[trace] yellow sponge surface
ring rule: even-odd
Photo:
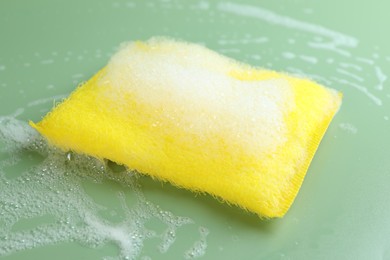
[[[107,66],[73,92],[70,97],[57,106],[40,122],[32,125],[53,144],[65,150],[71,150],[101,158],[106,158],[140,172],[197,192],[205,192],[265,217],[282,217],[291,205],[300,187],[311,160],[325,131],[341,103],[341,94],[310,81],[271,71],[251,67],[218,54],[202,46],[161,38],[153,38],[146,42],[133,42],[125,44],[111,59]]]

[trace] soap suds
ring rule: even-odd
[[[341,129],[347,132],[352,134],[356,134],[358,131],[358,130],[353,124],[349,123],[340,123],[339,126]]]
[[[362,82],[364,81],[363,78],[355,74],[350,72],[343,69],[338,68],[337,71],[338,72],[351,78],[357,81]]]
[[[251,55],[262,54],[262,60],[276,61],[274,62],[260,63],[261,66],[267,66],[271,68],[275,65],[275,68],[279,69],[278,62],[279,57],[289,60],[294,60],[299,59],[312,64],[319,64],[318,55],[324,55],[331,56],[325,60],[329,74],[324,73],[322,66],[313,66],[307,67],[303,72],[301,67],[294,65],[287,68],[296,75],[303,75],[315,80],[329,87],[334,87],[347,94],[349,94],[342,89],[351,87],[367,97],[377,106],[382,106],[383,102],[382,98],[384,89],[388,77],[385,68],[380,65],[380,60],[383,56],[376,52],[375,55],[364,56],[358,49],[359,40],[351,36],[317,24],[297,19],[293,17],[280,14],[256,4],[245,4],[229,2],[225,2],[216,4],[216,8],[221,11],[221,14],[230,14],[227,19],[231,21],[250,21],[257,20],[261,22],[258,25],[260,33],[252,35],[253,38],[263,36],[269,38],[266,44]],[[280,42],[280,37],[285,38],[286,44],[292,44],[301,51],[293,54],[290,50],[282,49],[277,45],[273,45],[274,41]],[[224,44],[233,40],[246,37],[244,33],[236,32],[230,35],[224,34],[223,41],[218,42],[223,50]],[[368,83],[370,74],[376,76],[377,82],[373,83]],[[273,31],[272,36],[268,33],[262,33],[266,31]],[[239,47],[243,45],[238,44],[233,47]],[[255,63],[257,59],[252,57]]]
[[[44,64],[45,65],[54,63],[54,60],[52,59],[46,59],[48,60],[43,60],[42,59],[41,64]]]
[[[332,42],[308,42],[307,45],[308,46],[314,49],[318,49],[323,50],[334,52],[338,54],[346,57],[350,57],[351,55],[352,54],[348,51],[344,49],[339,48],[336,42],[330,41]]]
[[[358,65],[351,63],[344,62],[340,62],[340,66],[344,68],[351,68],[357,71],[362,71],[362,67]]]
[[[268,42],[268,38],[266,37],[259,37],[255,38],[243,37],[245,38],[237,39],[222,39],[218,40],[218,43],[221,45],[240,45],[255,44],[259,44]]]
[[[253,30],[252,38],[259,37],[267,37],[268,41],[262,46],[251,52],[249,48],[241,48],[240,42],[233,46],[224,46],[222,45],[216,48],[224,49],[224,53],[235,55],[252,55],[256,62],[255,55],[261,55],[263,63],[258,62],[257,64],[264,67],[266,62],[274,62],[274,57],[280,57],[281,53],[288,49],[282,44],[274,44],[275,41],[280,41],[279,37],[288,37],[286,41],[286,46],[295,48],[296,55],[314,55],[320,57],[327,57],[326,62],[329,67],[325,68],[321,66],[312,66],[310,70],[304,70],[298,65],[286,69],[286,70],[315,79],[328,86],[337,88],[343,90],[345,98],[353,98],[355,88],[366,98],[367,103],[371,102],[376,105],[380,105],[382,101],[387,103],[390,99],[390,95],[387,87],[381,93],[377,86],[377,82],[369,78],[365,73],[369,75],[376,75],[374,67],[379,65],[382,61],[388,63],[390,60],[388,53],[380,54],[378,60],[368,59],[364,58],[364,53],[363,49],[370,48],[361,41],[363,48],[359,47],[351,50],[352,56],[339,55],[338,49],[328,53],[328,50],[334,48],[325,42],[325,48],[321,46],[319,47],[307,48],[310,35],[317,34],[314,32],[308,32],[299,28],[288,27],[284,26],[275,26],[275,23],[270,23],[259,21],[256,25],[260,27],[257,31]],[[208,10],[200,8],[203,11],[202,15],[206,15],[213,16],[216,23],[227,23],[227,21],[235,19],[240,22],[246,22],[253,25],[253,17],[242,14],[234,16],[235,9],[219,12],[215,11],[216,4],[210,2]],[[203,37],[208,37],[206,41],[218,45],[218,39],[225,39],[228,41],[237,41],[247,33],[247,30],[237,31],[224,30],[220,31],[217,30],[206,36],[195,33],[188,37],[192,39],[200,39]],[[45,57],[49,58],[50,52],[42,50],[42,54],[36,53],[38,59],[34,59],[33,52],[31,55],[32,59],[28,57],[24,60],[20,61],[18,69],[23,77],[29,77],[29,75],[23,75],[22,69],[27,70],[35,69],[39,71],[40,67],[48,66],[44,64],[40,64],[41,57]],[[341,68],[355,70],[363,73],[354,73],[365,79],[365,84],[354,87],[351,91],[348,84],[344,84],[343,82],[359,83],[355,80],[336,71],[337,68]],[[58,55],[60,57],[55,61],[64,64],[75,62],[77,56],[82,54],[81,50],[64,51]],[[158,10],[164,12],[168,15],[175,16],[176,5],[176,1],[162,1],[158,2]],[[184,32],[179,29],[174,25],[161,23],[159,27],[163,26],[164,33],[184,37]],[[102,45],[97,45],[103,49],[97,51],[91,56],[96,58],[96,62],[103,64],[98,59],[111,56],[108,52],[112,51]],[[143,3],[128,2],[122,6],[135,13],[139,11],[138,6],[142,7]],[[187,20],[191,22],[199,13],[194,10],[189,11],[181,10],[180,15],[185,16]],[[4,89],[7,87],[14,87],[16,83],[11,77],[8,78],[2,77],[0,84]],[[3,73],[13,70],[13,62],[4,58],[1,63]],[[0,175],[7,171],[4,168],[6,163],[11,163],[11,157],[7,160],[1,159],[0,164]],[[19,108],[9,116],[14,117],[20,116],[26,110],[32,110],[27,107],[25,108]],[[376,107],[384,114],[383,119],[387,124],[390,117],[384,109],[388,106],[384,106],[380,107]],[[54,82],[54,86],[60,86],[65,83],[59,79],[56,81],[50,78],[50,82]],[[6,155],[14,144],[5,149],[0,144],[0,148]],[[285,17],[283,14],[275,12],[277,18],[283,21]],[[3,227],[2,219],[5,213],[0,209],[0,226]],[[5,185],[4,181],[11,182],[0,177],[0,186],[2,189]],[[56,241],[51,241],[41,242],[42,246],[52,244]],[[389,72],[385,65],[381,69],[386,76]],[[145,34],[145,28],[140,27],[137,32]],[[284,65],[280,63],[277,69],[284,70]],[[329,37],[322,37],[319,41],[326,41]],[[269,24],[270,28],[264,29],[263,24]],[[40,84],[36,83],[30,85],[38,88]],[[59,229],[63,228],[67,230],[68,226],[59,226]],[[18,160],[19,156],[13,155],[13,159]],[[30,239],[22,238],[24,243]],[[363,56],[355,60],[356,55]],[[332,80],[333,75],[338,80]],[[257,6],[257,8],[265,9],[264,7]],[[0,143],[4,140],[0,136]],[[346,80],[340,83],[339,79]],[[52,99],[46,102],[53,103]],[[45,101],[39,101],[42,105]],[[235,47],[227,49],[224,47]],[[134,13],[129,12],[129,16]],[[266,52],[270,50],[274,53]],[[43,86],[48,83],[43,82]],[[35,243],[35,247],[40,246]],[[149,258],[145,255],[145,260]],[[309,22],[302,21],[304,24]],[[234,3],[236,6],[240,3]],[[1,230],[0,234],[4,234]],[[208,23],[205,26],[212,24]]]
[[[284,58],[289,59],[293,59],[297,56],[293,53],[289,52],[283,52],[282,55]]]
[[[193,244],[192,247],[185,252],[184,257],[186,259],[192,259],[201,257],[205,254],[207,247],[207,236],[209,235],[209,231],[207,228],[203,227],[199,227],[199,229],[200,239]]]
[[[361,57],[356,57],[355,60],[359,62],[371,65],[374,65],[375,63],[372,59]]]
[[[246,17],[250,17],[262,20],[269,23],[285,27],[327,37],[329,37],[332,41],[331,43],[333,47],[344,46],[350,47],[354,47],[358,45],[358,40],[352,37],[329,29],[322,26],[301,21],[286,16],[282,16],[274,12],[258,6],[247,5],[234,3],[230,2],[218,3],[218,9],[222,11]]]
[[[2,226],[0,233],[0,256],[6,256],[19,251],[60,243],[75,242],[94,248],[98,248],[108,243],[115,243],[120,249],[119,258],[132,259],[140,255],[144,244],[147,239],[153,238],[162,239],[159,248],[162,253],[166,253],[175,241],[175,232],[184,225],[194,224],[193,220],[186,217],[176,216],[147,200],[143,193],[136,173],[123,169],[119,171],[113,169],[109,164],[90,157],[72,153],[64,153],[52,147],[48,146],[41,136],[26,123],[9,116],[0,118],[0,144],[3,143],[0,152],[1,157],[0,164],[0,222]],[[110,215],[120,217],[119,221],[110,221],[101,215],[110,209],[95,202],[87,193],[84,186],[86,182],[92,185],[97,185],[112,181],[121,185],[120,191],[111,195],[122,205],[120,211],[110,211]],[[32,219],[48,217],[52,220],[20,230],[15,229],[19,222]],[[26,156],[32,156],[39,159],[32,160],[33,166],[21,172],[10,172],[10,168],[25,163]],[[145,227],[145,223],[155,218],[164,225],[165,229],[162,233]],[[130,207],[126,194],[131,196],[133,200]]]
[[[300,55],[299,58],[302,60],[312,64],[316,64],[318,61],[318,59],[316,57],[304,55]]]
[[[381,90],[383,90],[384,84],[388,77],[387,77],[379,66],[376,66],[375,69],[375,74],[379,82],[377,86],[376,85],[376,89]]]
[[[53,102],[59,101],[67,97],[69,95],[65,94],[61,94],[61,95],[52,96],[52,97],[38,99],[27,103],[27,107],[32,107],[50,102],[55,103]]]
[[[179,42],[162,38],[154,38],[145,43],[131,43],[124,45],[120,51],[115,54],[107,66],[107,73],[101,80],[102,84],[108,82],[121,93],[131,94],[141,107],[152,107],[154,111],[165,111],[155,116],[156,112],[149,112],[148,117],[151,122],[146,124],[152,125],[156,122],[163,122],[167,125],[166,129],[176,127],[187,133],[194,134],[206,140],[214,139],[211,136],[222,136],[227,140],[232,140],[236,144],[251,152],[259,154],[271,151],[286,141],[286,129],[283,116],[294,106],[294,99],[292,90],[288,82],[282,79],[275,79],[259,81],[246,81],[235,79],[229,75],[230,71],[241,70],[239,64],[229,59],[198,45]],[[123,95],[119,94],[112,99],[117,105]],[[159,128],[164,131],[163,127]]]
[[[75,73],[77,74],[73,74],[71,77],[75,79],[79,79],[84,77],[84,74],[80,73]]]
[[[365,87],[348,80],[338,78],[334,77],[331,77],[332,81],[333,79],[334,81],[345,85],[350,86],[358,90],[372,100],[376,105],[381,106],[382,106],[382,100],[378,97],[375,95]]]

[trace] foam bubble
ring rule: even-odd
[[[150,120],[145,124],[152,125],[156,122],[164,123],[166,127],[160,130],[178,128],[183,132],[191,134],[176,138],[185,138],[193,134],[200,137],[204,140],[214,139],[215,132],[225,140],[232,140],[240,147],[257,154],[271,151],[286,141],[287,130],[284,121],[284,114],[294,106],[293,92],[288,82],[282,79],[275,79],[259,81],[242,81],[229,76],[229,72],[242,67],[234,61],[196,44],[185,43],[163,38],[153,38],[145,43],[131,43],[124,45],[120,51],[113,56],[107,67],[107,73],[101,80],[102,84],[108,81],[112,86],[106,96],[112,96],[114,104],[126,103],[123,93],[129,93],[133,96],[137,103],[136,107],[150,107],[146,120]],[[118,89],[118,95],[113,95],[113,90]],[[164,113],[157,113],[153,111],[164,111]]]
[[[47,60],[43,60],[42,59],[41,64],[45,65],[54,63],[54,60],[52,59],[45,59]]]
[[[34,136],[34,133],[33,133],[29,130],[27,125],[19,124],[19,122],[15,120],[11,117],[1,117],[0,119],[0,123],[2,127],[0,129],[0,137],[3,137],[7,142],[11,142],[19,144],[26,143],[27,143],[32,136]]]
[[[357,71],[362,71],[362,67],[358,65],[352,63],[344,62],[340,62],[340,66],[344,68],[351,68]]]
[[[363,78],[355,74],[340,68],[339,68],[335,70],[338,70],[336,71],[346,76],[350,77],[350,78],[360,82],[363,82],[364,80]]]
[[[184,257],[185,259],[189,259],[198,258],[204,255],[206,251],[207,247],[207,236],[209,235],[209,231],[207,228],[203,227],[199,227],[199,229],[200,239],[194,243],[190,249],[185,252]]]
[[[315,57],[306,55],[300,55],[299,58],[304,61],[312,64],[316,64],[318,61],[319,60]]]
[[[356,134],[358,131],[358,130],[355,126],[350,123],[340,123],[339,126],[341,129],[347,132],[352,134]]]
[[[218,43],[221,45],[240,45],[255,44],[259,44],[268,42],[270,40],[266,37],[258,37],[254,38],[250,37],[243,37],[245,38],[236,39],[230,40],[232,39],[222,39],[218,40]]]
[[[375,95],[365,87],[355,83],[348,80],[338,78],[334,77],[331,77],[332,80],[339,83],[350,86],[356,89],[365,95],[373,101],[376,105],[381,106],[382,106],[383,102],[379,97]]]
[[[376,66],[375,69],[375,74],[379,82],[377,86],[376,85],[376,89],[381,90],[383,90],[384,84],[388,77],[387,77],[379,66]]]
[[[182,226],[195,223],[190,218],[177,216],[148,201],[143,194],[137,173],[129,171],[120,167],[115,167],[109,162],[105,162],[86,156],[73,153],[64,153],[50,146],[26,123],[11,117],[0,117],[0,143],[6,143],[0,151],[0,155],[11,154],[0,161],[0,221],[2,228],[0,232],[0,256],[5,256],[20,251],[65,242],[76,242],[92,248],[98,248],[108,243],[115,243],[120,249],[119,258],[132,259],[140,255],[144,244],[147,239],[154,238],[162,239],[159,248],[162,253],[167,252],[176,239],[176,231]],[[120,210],[113,210],[98,203],[89,195],[85,187],[86,183],[94,186],[108,181],[113,181],[121,185],[120,191],[111,195],[121,204]],[[25,157],[36,153],[42,159],[34,162],[32,167],[15,177],[9,176],[15,172],[8,172],[9,167],[24,163]],[[167,228],[162,233],[152,229],[146,228],[145,223],[152,219],[157,219]],[[18,228],[20,222],[41,219],[40,223],[26,228]],[[108,211],[113,216],[118,216],[117,222],[104,217],[103,213]],[[131,206],[126,197],[130,193],[133,200]]]
[[[284,58],[289,59],[293,59],[297,56],[293,53],[289,52],[283,52],[282,55]]]
[[[336,51],[341,49],[335,49],[339,46],[357,47],[358,40],[352,37],[329,29],[319,25],[313,24],[298,20],[294,19],[290,17],[280,15],[270,10],[257,6],[241,4],[229,2],[218,3],[218,9],[222,11],[246,17],[251,17],[259,19],[269,23],[310,33],[321,36],[329,37],[333,41],[327,46],[332,46]]]

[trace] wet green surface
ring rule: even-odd
[[[143,193],[148,200],[175,215],[189,217],[195,223],[178,228],[176,240],[165,254],[157,250],[160,240],[156,238],[146,239],[140,257],[149,256],[153,259],[181,259],[192,245],[200,239],[199,228],[204,226],[209,232],[203,258],[211,259],[390,259],[390,207],[388,202],[390,177],[390,91],[387,77],[390,73],[390,38],[387,32],[389,1],[288,1],[160,1],[4,1],[0,2],[0,116],[13,115],[20,120],[38,120],[52,108],[54,99],[58,101],[72,91],[80,82],[86,80],[105,64],[121,42],[147,38],[157,35],[165,35],[200,43],[227,55],[250,64],[306,76],[344,93],[344,101],[341,109],[332,123],[313,161],[298,197],[287,215],[282,219],[266,221],[239,209],[222,204],[206,195],[199,195],[145,178],[140,179]],[[97,248],[66,241],[17,252],[5,257],[9,259],[93,259],[117,255],[120,249],[110,241]],[[109,210],[101,216],[115,224],[117,220],[107,212],[121,209],[115,193],[122,189],[116,182],[104,181],[98,184],[87,180],[84,185],[85,195]],[[23,161],[3,169],[10,180],[32,166],[40,163],[43,159],[27,153],[20,156]],[[11,231],[28,230],[46,223],[56,222],[50,215],[36,218],[20,220]],[[165,226],[153,219],[146,225],[157,232],[163,232]],[[0,161],[4,161],[13,154],[1,152]],[[126,194],[131,202],[131,193]]]

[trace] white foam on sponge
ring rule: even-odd
[[[115,171],[103,162],[93,158],[71,153],[64,153],[48,145],[39,134],[24,122],[11,117],[0,117],[0,174],[0,256],[6,256],[19,251],[61,243],[75,242],[94,248],[98,248],[109,243],[115,243],[120,249],[118,257],[126,259],[133,259],[139,256],[146,240],[151,238],[162,239],[159,248],[162,254],[167,252],[175,240],[176,231],[183,226],[194,223],[190,218],[177,216],[168,211],[162,209],[145,198],[136,174],[126,170]],[[86,189],[84,184],[100,185],[107,181],[119,183],[121,188],[112,194],[112,201],[117,201],[122,207],[118,210],[113,210],[96,202]],[[12,166],[19,166],[23,169],[25,157],[34,154],[38,154],[42,157],[42,161],[33,162],[33,166],[26,164],[23,173],[14,172]],[[165,231],[158,231],[147,228],[144,224],[155,218],[165,226]],[[110,218],[104,217],[104,212],[112,216],[117,216],[119,220],[114,221]],[[131,207],[126,199],[126,195],[135,200]],[[29,227],[21,228],[22,222],[29,223]]]
[[[117,89],[119,94],[113,96],[113,105],[122,106],[119,100],[124,97],[132,96],[137,105],[141,107],[147,107],[152,111],[157,111],[144,116],[142,120],[149,120],[148,124],[152,124],[158,121],[169,125],[168,129],[175,126],[183,132],[193,134],[209,140],[214,136],[221,136],[243,147],[248,151],[255,153],[269,152],[285,141],[286,129],[283,116],[294,106],[293,92],[288,82],[282,79],[275,79],[260,81],[243,81],[232,77],[229,73],[233,71],[240,71],[247,67],[202,46],[194,44],[179,42],[164,38],[153,38],[145,43],[129,43],[123,46],[112,58],[107,67],[107,73],[101,80],[101,85],[109,82],[113,89]],[[106,96],[112,96],[112,88]],[[124,107],[127,100],[122,100]]]

